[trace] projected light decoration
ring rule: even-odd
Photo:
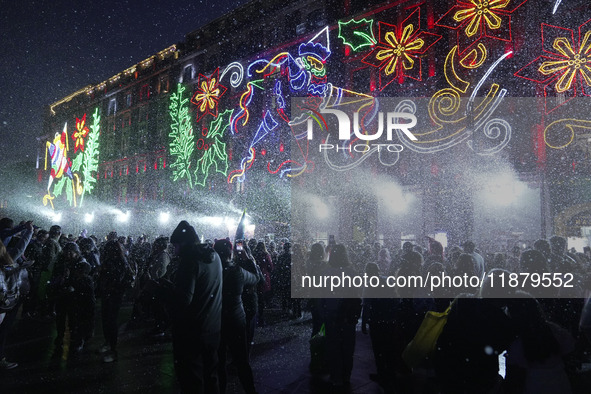
[[[545,24],[541,24],[542,41],[544,53],[516,72],[515,76],[535,82],[544,84],[544,91],[546,112],[549,113],[579,94],[587,96],[591,94],[591,69],[590,65],[591,59],[591,19],[579,26],[578,41],[575,41],[575,30]],[[564,100],[554,100],[550,99],[560,93],[566,96]]]
[[[401,80],[406,77],[422,81],[422,59],[418,56],[423,54],[440,39],[440,35],[426,32],[421,30],[420,21],[420,8],[416,8],[401,24],[393,25],[378,21],[379,41],[376,47],[361,61],[371,66],[380,69],[379,87],[381,91],[395,79]]]
[[[228,156],[226,150],[226,145],[223,141],[223,136],[230,124],[230,120],[233,110],[225,110],[218,118],[211,122],[207,135],[210,140],[214,140],[204,150],[203,156],[198,160],[194,175],[195,179],[195,184],[204,186],[209,174],[211,166],[215,166],[215,171],[226,176],[228,171]]]
[[[98,170],[99,148],[100,124],[100,118],[99,109],[96,108],[93,115],[93,122],[90,128],[91,130],[88,137],[86,145],[86,149],[84,152],[82,168],[83,182],[83,188],[79,205],[82,206],[83,200],[85,194],[91,194],[97,181],[93,174]]]
[[[227,88],[219,83],[219,68],[208,78],[201,74],[199,75],[197,89],[190,101],[198,107],[196,119],[198,123],[206,114],[210,114],[216,119],[218,115],[218,104],[220,99],[226,92]]]
[[[171,139],[169,147],[170,154],[173,158],[173,162],[170,166],[174,181],[186,178],[190,188],[194,187],[190,170],[191,164],[191,158],[195,147],[193,131],[188,109],[188,98],[183,98],[183,93],[186,89],[180,82],[177,86],[177,91],[170,96],[169,113],[171,120],[171,132],[168,134]]]

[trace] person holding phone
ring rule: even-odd
[[[255,393],[254,379],[248,356],[246,316],[243,305],[242,295],[246,286],[255,286],[258,282],[257,272],[254,266],[249,271],[239,266],[233,257],[233,249],[230,241],[223,239],[215,242],[214,249],[218,254],[222,262],[223,270],[222,311],[221,342],[219,352],[219,365],[218,372],[220,384],[220,392],[225,394],[227,381],[226,366],[227,352],[230,351],[233,362],[236,366],[239,378],[245,393]],[[236,253],[243,253],[244,249],[242,243],[238,241],[236,248]]]

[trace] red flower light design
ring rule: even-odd
[[[84,138],[89,134],[89,129],[86,125],[86,114],[84,114],[82,119],[76,118],[76,132],[72,133],[72,138],[75,142],[74,154],[79,148],[83,153],[84,149]]]
[[[422,80],[421,61],[418,55],[423,54],[442,37],[438,35],[420,30],[420,9],[416,8],[400,25],[393,25],[378,21],[379,41],[375,48],[361,61],[380,70],[380,91],[394,80],[405,76],[420,81]]]
[[[227,90],[227,88],[219,84],[219,68],[208,78],[201,74],[199,74],[197,91],[196,91],[191,100],[192,103],[198,106],[197,117],[197,122],[199,122],[205,115],[209,113],[216,119],[218,115],[218,104],[219,100]]]
[[[575,41],[575,30],[545,24],[541,25],[543,47],[543,51],[548,54],[539,56],[518,71],[514,75],[531,81],[544,84],[544,94],[546,102],[546,113],[550,112],[580,94],[587,96],[591,95],[591,25],[589,20],[581,25],[578,30],[579,40]],[[564,95],[563,99],[551,102],[548,96],[554,96],[558,94]]]
[[[471,0],[467,2],[458,0],[456,4],[436,22],[436,25],[449,28],[457,31],[458,39],[458,49],[461,56],[468,48],[480,40],[483,36],[504,41],[511,41],[511,14],[527,0],[520,1],[502,0]]]

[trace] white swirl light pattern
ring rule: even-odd
[[[480,155],[491,155],[496,153],[503,149],[509,142],[511,137],[512,129],[509,123],[505,120],[496,118],[490,119],[494,112],[498,107],[507,93],[507,89],[501,89],[498,95],[496,95],[482,116],[473,125],[469,124],[463,132],[447,141],[437,145],[426,147],[421,146],[408,140],[400,130],[396,130],[398,137],[403,145],[414,152],[421,153],[433,153],[445,150],[457,145],[465,141],[470,148]],[[469,99],[466,109],[466,116],[470,115],[477,92],[482,86],[499,63],[512,53],[508,52],[495,61],[480,80],[476,86]],[[473,140],[468,139],[481,127],[485,136],[490,139],[500,139],[499,143],[493,147],[477,151],[474,146]],[[413,114],[417,112],[416,104],[411,100],[402,100],[396,107],[396,112],[405,112]]]
[[[241,63],[237,62],[231,63],[225,68],[220,77],[220,82],[228,72],[231,72],[230,78],[230,82],[232,87],[237,88],[242,83],[244,76],[244,69]]]

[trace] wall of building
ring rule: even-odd
[[[148,217],[164,207],[180,217],[186,213],[238,215],[245,206],[269,233],[275,225],[288,235],[294,188],[306,191],[323,201],[359,193],[369,205],[365,213],[332,222],[349,242],[356,239],[355,227],[367,233],[367,238],[395,238],[411,232],[419,237],[443,230],[455,242],[470,237],[509,232],[533,234],[553,231],[541,228],[540,184],[530,180],[546,174],[550,187],[564,174],[560,157],[577,157],[580,164],[587,160],[568,139],[568,126],[559,122],[575,114],[580,132],[589,127],[584,115],[573,112],[569,93],[586,89],[585,81],[578,75],[568,86],[556,84],[562,69],[549,76],[542,74],[544,58],[557,38],[587,32],[585,1],[574,1],[560,7],[580,11],[576,16],[566,12],[552,14],[550,5],[539,6],[535,1],[512,1],[504,6],[482,5],[493,19],[480,18],[477,7],[458,2],[324,0],[297,2],[264,0],[251,3],[186,35],[186,40],[161,51],[104,82],[91,85],[51,105],[47,113],[42,152],[64,152],[70,161],[53,162],[43,173],[41,198],[48,208],[85,212],[85,200],[110,209],[144,211]],[[320,152],[317,145],[325,139],[306,140],[307,120],[312,119],[315,136],[334,135],[335,118],[318,116],[325,108],[345,108],[342,99],[351,98],[362,115],[366,133],[376,128],[377,111],[415,111],[417,142],[397,133],[395,141],[405,149],[398,154],[354,152],[345,156]],[[489,195],[524,186],[534,209],[523,224],[486,219],[487,204],[477,199],[482,192]],[[100,144],[94,165],[89,161],[88,144],[95,130]],[[293,99],[306,97],[307,113],[298,119]],[[335,230],[314,224],[314,234],[327,234]],[[77,132],[87,149],[75,148]],[[488,180],[500,177],[502,186],[490,185]],[[309,237],[305,223],[300,225],[302,236]],[[393,192],[396,198],[384,198],[384,190]],[[334,182],[353,189],[335,187]]]

